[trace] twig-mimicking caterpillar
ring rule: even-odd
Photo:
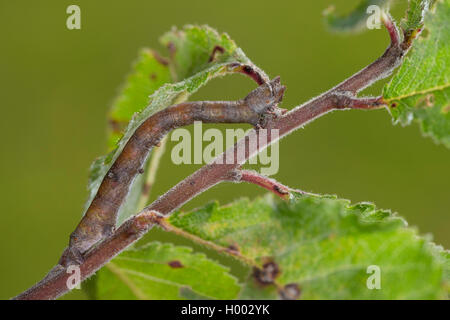
[[[282,99],[285,87],[281,85],[279,77],[261,85],[251,92],[243,99],[236,101],[211,101],[187,102],[171,106],[151,116],[138,127],[126,144],[123,150],[103,179],[97,193],[75,231],[71,234],[69,247],[61,259],[60,264],[65,265],[72,260],[82,260],[82,254],[111,233],[114,229],[119,209],[127,195],[133,179],[140,173],[151,148],[158,144],[161,139],[170,131],[176,128],[191,124],[195,121],[201,121],[205,123],[248,123],[258,127],[263,115],[274,108]]]

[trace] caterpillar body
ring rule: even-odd
[[[136,176],[142,172],[142,168],[151,149],[170,131],[176,128],[191,124],[195,121],[201,121],[205,123],[247,123],[257,126],[266,112],[273,109],[282,99],[285,87],[281,85],[279,76],[271,81],[264,83],[251,92],[243,99],[235,101],[211,101],[189,102],[174,105],[152,115],[141,124],[130,138],[122,151],[105,176],[95,196],[85,214],[74,231],[71,235],[68,250],[59,263],[64,265],[67,260],[82,260],[82,254],[113,232],[120,206],[124,201],[131,185]]]

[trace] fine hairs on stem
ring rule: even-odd
[[[71,235],[69,246],[59,263],[63,266],[67,266],[75,262],[79,264],[83,260],[82,255],[94,245],[112,233],[117,219],[117,214],[129,191],[130,185],[137,175],[143,173],[143,167],[145,163],[150,149],[159,144],[163,137],[170,131],[179,127],[191,124],[195,121],[201,121],[205,123],[248,123],[255,126],[260,125],[264,114],[269,111],[273,111],[281,100],[283,96],[285,88],[281,86],[279,76],[273,80],[261,85],[251,92],[243,99],[236,101],[208,101],[186,102],[171,106],[151,116],[138,127],[125,146],[123,150],[105,176],[91,204],[75,230]]]
[[[227,181],[252,183],[272,191],[280,197],[287,198],[291,189],[274,180],[240,168],[243,163],[254,155],[249,148],[249,134],[258,136],[259,128],[278,129],[278,135],[272,137],[268,129],[267,140],[257,147],[259,152],[286,135],[313,120],[334,110],[353,109],[376,109],[386,105],[381,97],[357,97],[358,92],[377,81],[390,75],[394,69],[400,65],[412,42],[412,38],[407,35],[401,35],[392,19],[386,14],[383,21],[391,39],[390,45],[380,58],[327,92],[286,113],[277,114],[273,112],[283,95],[284,89],[278,78],[264,84],[261,76],[242,67],[240,72],[247,74],[262,85],[253,91],[243,100],[231,102],[188,102],[170,107],[151,117],[139,128],[107,175],[92,204],[92,211],[83,218],[73,235],[70,246],[63,255],[60,264],[55,267],[49,275],[34,286],[16,297],[15,299],[54,299],[68,291],[66,267],[71,264],[78,264],[81,272],[81,281],[89,277],[115,256],[137,240],[155,224],[162,225],[160,220],[193,198],[216,184]],[[243,122],[253,124],[256,128],[212,162],[204,166],[183,180],[136,215],[123,223],[116,231],[112,230],[116,220],[115,213],[125,197],[132,179],[141,169],[149,149],[157,144],[167,132],[177,127],[188,124],[195,120],[210,122],[226,122],[230,123]],[[234,163],[223,163],[222,159],[228,156],[235,157]],[[236,159],[238,149],[245,150],[244,159]],[[167,113],[175,115],[175,121],[169,123]],[[186,120],[180,114],[189,114]],[[260,121],[262,115],[265,121]],[[249,113],[244,115],[243,110]]]

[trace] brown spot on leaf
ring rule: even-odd
[[[151,73],[150,76],[151,81],[152,80],[156,80],[157,78],[157,77],[156,73]]]
[[[153,50],[152,49],[152,54],[157,61],[161,64],[166,66],[169,64],[169,60],[168,62],[167,58],[163,57],[157,52]]]
[[[180,261],[176,260],[168,262],[168,265],[172,268],[182,268],[184,267],[182,263]]]
[[[450,112],[450,105],[446,105],[448,106],[443,107],[442,111],[444,112],[442,113],[446,113]]]
[[[435,102],[435,98],[433,94],[429,94],[424,97],[421,97],[418,101],[416,105],[417,108],[429,108],[433,107]]]
[[[120,133],[122,130],[120,122],[114,119],[110,119],[109,122],[111,128],[113,132],[118,133]]]
[[[219,52],[223,54],[225,51],[225,50],[222,46],[218,45],[216,45],[213,49],[210,55],[208,62],[213,62],[216,56],[217,52]]]
[[[239,253],[239,249],[237,245],[233,244],[232,244],[227,247],[227,251],[232,254],[237,254]]]
[[[274,262],[270,261],[263,264],[262,269],[255,267],[253,270],[253,276],[257,282],[263,285],[272,284],[273,284],[275,279],[279,276],[280,272],[279,266]]]
[[[391,104],[391,108],[395,108],[399,105],[395,102],[394,102]]]
[[[431,107],[433,106],[435,102],[435,98],[433,94],[428,94],[426,97],[426,98],[425,102],[427,107]]]
[[[176,52],[176,48],[174,43],[172,42],[168,42],[167,47],[171,56],[174,57],[174,56]]]
[[[279,292],[281,299],[286,300],[296,300],[299,298],[301,291],[297,283],[292,283],[284,286]]]

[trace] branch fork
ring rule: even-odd
[[[284,87],[279,84],[279,78],[271,81],[277,83],[275,93],[279,98],[276,104],[267,105],[267,101],[251,94],[247,97],[258,110],[263,110],[264,121],[255,124],[255,129],[212,162],[204,166],[190,176],[181,181],[170,190],[133,217],[129,219],[102,241],[85,252],[79,265],[82,280],[92,275],[110,260],[137,240],[157,223],[164,227],[163,219],[171,214],[175,210],[194,197],[219,183],[227,181],[252,183],[260,186],[272,192],[283,199],[289,199],[291,192],[304,192],[297,190],[293,190],[270,178],[260,175],[255,172],[241,169],[242,164],[255,154],[246,149],[244,159],[237,159],[236,154],[238,149],[249,145],[249,135],[259,135],[259,128],[279,129],[279,136],[275,137],[268,133],[267,142],[259,143],[257,153],[294,130],[302,127],[309,122],[333,110],[352,109],[374,109],[382,107],[386,104],[381,97],[357,97],[357,93],[377,81],[390,75],[394,69],[400,65],[404,56],[411,46],[413,36],[404,33],[402,40],[399,30],[389,15],[384,13],[383,22],[391,39],[390,45],[381,57],[371,64],[327,92],[288,112],[276,106],[284,92]],[[58,264],[49,275],[34,286],[19,295],[14,299],[54,299],[68,291],[67,280],[70,275],[66,273],[66,268]],[[254,70],[250,70],[244,66],[236,64],[236,70],[248,75],[260,84],[264,86],[264,77]],[[220,161],[233,152],[235,163],[227,163]]]

